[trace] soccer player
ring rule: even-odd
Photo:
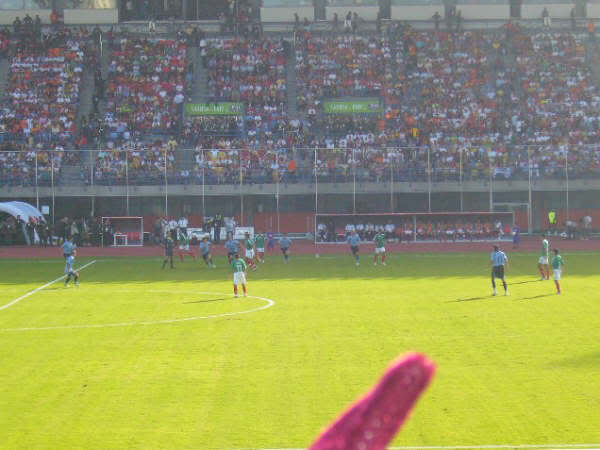
[[[490,262],[489,263],[492,267],[492,272],[491,277],[493,289],[493,295],[496,296],[497,294],[495,279],[499,277],[502,281],[505,292],[505,295],[509,296],[507,284],[505,280],[505,276],[504,272],[505,268],[508,264],[508,259],[505,253],[499,250],[499,247],[495,245],[494,250],[491,254]]]
[[[254,261],[255,255],[255,241],[250,236],[247,231],[245,234],[245,248],[246,246],[245,255],[245,260],[247,264],[252,270],[256,270],[257,267]]]
[[[235,254],[231,265],[233,270],[233,274],[234,296],[239,298],[238,291],[238,285],[241,283],[243,291],[245,297],[247,295],[246,280],[247,263],[237,254]]]
[[[228,254],[227,252],[228,261],[230,264],[232,263],[235,255],[239,253],[239,243],[237,240],[233,239],[232,234],[229,234],[228,239],[225,243],[225,249],[226,247]]]
[[[65,259],[72,255],[76,248],[76,246],[73,242],[71,236],[68,236],[63,244],[63,255]]]
[[[519,225],[514,225],[512,229],[513,239],[513,249],[515,249],[519,247],[521,237],[520,236],[520,229]]]
[[[66,258],[65,272],[66,276],[64,286],[67,287],[72,276],[74,279],[75,286],[79,286],[79,274],[74,268],[76,252],[74,249],[73,252],[68,256]]]
[[[255,257],[257,262],[264,263],[265,243],[265,235],[260,233],[255,236],[256,253]]]
[[[180,228],[179,231],[179,252],[178,252],[181,262],[184,262],[184,256],[187,255],[191,256],[196,261],[196,257],[195,253],[190,250],[189,238],[186,231]]]
[[[284,257],[284,263],[288,264],[289,260],[289,249],[291,245],[291,241],[287,235],[288,234],[284,234],[279,240],[279,245],[282,253]]]
[[[359,250],[360,238],[356,231],[357,230],[352,230],[351,234],[348,236],[347,241],[350,245],[351,251],[356,260],[356,266],[360,266],[359,254]]]
[[[382,265],[386,266],[386,248],[385,250],[386,236],[384,232],[380,232],[375,235],[375,239],[376,245],[374,259],[374,265],[377,265],[378,261],[378,255],[381,254]]]
[[[546,234],[542,234],[542,245],[541,254],[538,261],[538,268],[541,275],[541,280],[549,280],[550,276],[549,261],[549,242],[546,238]]]
[[[165,250],[165,258],[162,265],[162,269],[164,269],[168,261],[170,264],[171,269],[174,269],[173,260],[173,254],[174,242],[170,235],[168,235],[166,239],[164,244]]]
[[[200,251],[202,255],[202,257],[207,266],[211,268],[216,268],[216,266],[213,261],[212,259],[211,248],[211,243],[208,238],[209,237],[205,236],[200,244]]]
[[[560,296],[561,292],[560,279],[561,281],[562,268],[565,264],[564,260],[560,254],[558,249],[553,249],[554,255],[552,259],[553,274],[555,283],[557,290],[557,294]]]

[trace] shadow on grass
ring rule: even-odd
[[[533,280],[523,281],[508,283],[506,283],[510,286],[513,285],[517,285],[531,283],[536,283],[541,281],[543,280],[537,279]]]
[[[582,368],[596,368],[600,367],[600,351],[596,351],[596,352],[585,354],[573,356],[549,362],[548,365],[550,367],[559,367]]]
[[[228,298],[218,298],[205,300],[201,300],[188,302],[183,302],[183,304],[205,303],[229,300],[233,299],[230,297]]]
[[[524,297],[517,300],[532,300],[540,298],[553,296],[557,294],[554,293],[550,293],[546,294],[542,294],[534,296],[528,297]]]
[[[476,301],[481,300],[492,299],[496,296],[490,295],[488,296],[484,296],[474,297],[461,299],[451,300],[447,303],[460,302]]]

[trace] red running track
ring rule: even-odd
[[[430,253],[473,252],[489,252],[494,244],[500,245],[503,250],[510,252],[527,252],[538,251],[540,247],[540,237],[523,237],[518,249],[512,249],[512,242],[504,241],[500,243],[490,241],[486,242],[434,242],[388,243],[386,247],[387,251],[393,253]],[[164,249],[160,246],[145,246],[143,247],[119,247],[115,248],[85,247],[78,248],[78,257],[137,257],[162,256]],[[0,247],[0,259],[9,258],[37,259],[42,258],[57,258],[62,256],[62,249],[58,247],[37,247],[11,246],[9,247]],[[342,254],[350,251],[347,244],[316,244],[305,241],[295,241],[292,246],[292,253],[299,254]],[[550,236],[551,247],[557,247],[562,251],[600,251],[600,240],[564,240],[557,236]],[[213,245],[213,254],[222,255],[226,254],[223,245]],[[363,244],[360,249],[365,253],[373,252],[374,244]],[[277,248],[268,252],[266,253],[276,252]]]

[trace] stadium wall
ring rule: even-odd
[[[314,7],[299,6],[297,7],[266,7],[261,8],[261,22],[289,22],[294,20],[294,14],[297,13],[301,21],[306,17],[311,23],[314,19]]]
[[[120,196],[57,196],[53,201],[51,196],[36,196],[31,194],[19,199],[35,205],[54,207],[55,220],[65,217],[89,216],[135,216],[156,217],[165,215],[165,204],[168,215],[196,217],[209,216],[218,213],[239,218],[238,223],[250,224],[272,230],[277,229],[277,216],[280,230],[299,233],[308,231],[311,227],[306,217],[312,217],[315,211],[315,195],[280,195],[278,203],[275,195],[251,195],[205,196],[204,200],[198,195],[169,196],[165,203],[165,196]],[[398,193],[393,196],[378,194],[359,194],[355,196],[344,194],[318,196],[318,213],[353,213],[429,212],[429,198],[427,193],[416,193],[408,194]],[[566,218],[567,199],[564,191],[534,192],[532,198],[532,224],[535,231],[547,228],[547,213],[550,208],[559,211],[559,222],[563,223]],[[593,216],[595,224],[600,224],[600,191],[569,193],[569,219],[578,220],[585,215]],[[431,195],[431,212],[446,212],[461,211],[460,193],[437,192]],[[463,211],[489,211],[489,193],[464,193],[462,201]],[[492,202],[527,203],[528,191],[494,193]],[[525,210],[517,213],[517,222],[526,230],[527,223]],[[153,220],[149,219],[145,224],[152,224]]]
[[[459,4],[457,9],[461,11],[463,18],[467,20],[507,20],[510,16],[510,6],[508,1],[503,4]],[[444,7],[441,1],[439,4],[391,6],[391,19],[396,20],[419,21],[429,21],[437,10],[443,17]],[[296,7],[261,7],[261,20],[268,23],[293,21],[294,13],[297,13],[302,21],[305,17],[312,21],[314,20],[314,7],[300,6]],[[547,8],[552,18],[568,19],[573,5],[571,1],[561,3],[522,3],[521,14],[521,19],[541,19],[542,9]],[[374,20],[379,10],[376,6],[349,6],[332,6],[326,7],[326,19],[331,20],[335,12],[337,14],[341,22],[348,11],[356,12],[364,20]],[[587,6],[587,16],[591,18],[600,18],[600,4],[590,2]]]
[[[91,24],[115,24],[119,22],[119,18],[118,9],[114,8],[108,8],[104,9],[64,9],[64,23],[72,25]]]
[[[31,10],[2,10],[0,13],[0,25],[12,25],[17,16],[22,18],[28,13],[33,19],[37,15],[39,16],[43,24],[50,24],[50,15],[52,11],[49,9],[33,9]]]

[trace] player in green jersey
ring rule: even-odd
[[[376,244],[374,259],[374,265],[377,265],[378,261],[378,256],[381,254],[382,265],[386,266],[386,248],[385,250],[386,236],[384,232],[380,232],[375,235],[374,239]]]
[[[558,248],[553,250],[554,254],[551,264],[552,264],[553,270],[554,279],[557,290],[557,294],[560,295],[561,293],[561,289],[560,282],[562,273],[562,269],[565,263],[562,257],[559,253]]]
[[[256,253],[255,257],[257,262],[264,263],[265,243],[265,235],[260,233],[255,236],[255,247]]]
[[[246,281],[246,277],[247,265],[245,261],[237,254],[236,254],[233,259],[231,266],[233,271],[233,276],[234,296],[239,298],[238,291],[238,285],[241,284],[242,286],[244,296],[248,295],[247,294]]]
[[[541,280],[549,280],[550,276],[549,261],[549,242],[547,239],[545,234],[542,234],[542,245],[541,254],[538,261],[538,268],[541,275]]]
[[[251,270],[256,270],[257,267],[254,261],[255,257],[255,241],[250,236],[247,231],[245,234],[245,260],[247,264]]]
[[[178,253],[180,258],[181,262],[184,262],[184,256],[187,255],[191,256],[196,261],[196,254],[190,250],[190,241],[186,231],[185,233],[182,229],[179,229],[178,237],[179,249]]]

